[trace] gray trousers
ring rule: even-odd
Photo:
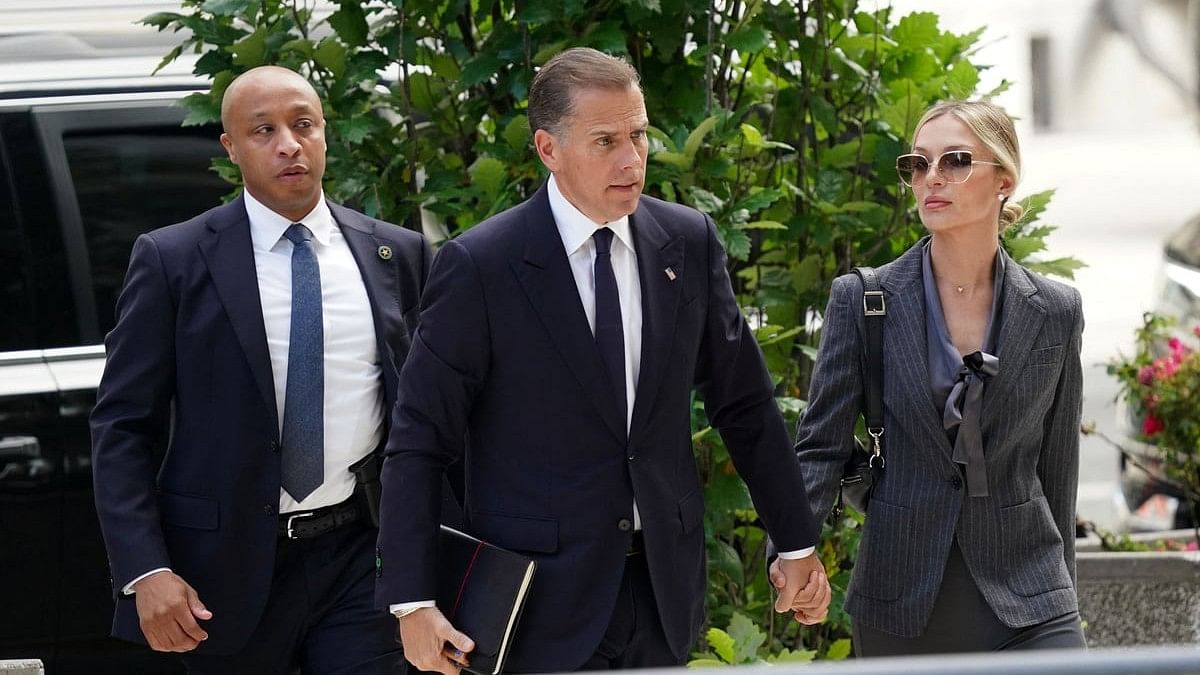
[[[1010,628],[999,620],[974,582],[955,539],[952,545],[942,583],[929,620],[922,634],[914,638],[900,637],[853,621],[853,642],[856,656],[860,657],[1014,650],[1086,648],[1078,612],[1072,612],[1035,625],[1021,628]]]

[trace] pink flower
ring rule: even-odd
[[[1151,437],[1162,431],[1164,427],[1163,423],[1157,418],[1152,415],[1147,414],[1144,419],[1142,431],[1145,436]]]
[[[1200,324],[1198,324],[1193,327],[1192,332],[1194,336],[1200,337]]]
[[[1160,357],[1152,363],[1155,379],[1162,380],[1170,377],[1178,371],[1181,362],[1174,358]]]
[[[1139,371],[1137,377],[1139,383],[1143,385],[1150,385],[1154,378],[1154,368],[1151,366],[1144,366]]]

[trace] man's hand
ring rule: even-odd
[[[776,611],[781,613],[791,611],[798,622],[808,625],[820,623],[826,616],[832,595],[827,576],[818,556],[814,554],[800,559],[788,559],[778,558],[770,565],[769,576],[772,585],[780,592],[775,604]]]
[[[162,571],[139,580],[133,587],[141,629],[151,648],[157,651],[170,652],[186,652],[194,649],[209,636],[197,623],[197,619],[207,620],[212,618],[212,614],[201,602],[195,590],[180,577],[169,571]]]
[[[474,649],[474,642],[466,635],[456,630],[436,607],[425,607],[399,618],[400,637],[406,659],[419,670],[437,672],[447,675],[458,675],[462,667],[468,666],[467,653]]]

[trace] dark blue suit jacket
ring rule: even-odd
[[[815,544],[817,537],[803,483],[760,351],[733,296],[722,250],[711,221],[695,210],[644,196],[631,220],[639,270],[644,320],[640,371],[629,434],[608,385],[544,188],[531,199],[446,243],[437,257],[422,304],[421,323],[402,376],[385,465],[377,603],[382,605],[435,598],[438,476],[449,463],[466,456],[466,525],[474,535],[536,558],[539,566],[507,666],[513,670],[537,672],[574,670],[593,654],[611,617],[622,575],[635,496],[642,520],[648,563],[665,633],[678,658],[684,658],[702,623],[705,581],[702,489],[693,454],[690,425],[693,386],[702,392],[710,421],[719,429],[769,531],[786,551]]]
[[[169,567],[191,584],[215,617],[203,624],[210,636],[196,651],[215,654],[237,652],[258,622],[270,590],[277,534],[280,479],[277,408],[249,229],[243,198],[189,220],[139,236],[134,245],[124,288],[117,305],[117,325],[106,339],[107,361],[91,420],[96,504],[108,551],[117,606],[113,635],[144,643],[133,598],[120,595],[120,589],[150,568]],[[388,406],[395,400],[399,366],[409,349],[430,254],[420,235],[368,217],[331,203],[330,208],[360,268],[372,309]],[[393,253],[387,260],[377,251],[387,245]]]

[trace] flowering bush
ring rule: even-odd
[[[1200,353],[1171,331],[1174,322],[1168,318],[1148,313],[1136,334],[1136,352],[1132,358],[1118,358],[1108,364],[1108,373],[1116,377],[1120,385],[1120,395],[1128,404],[1140,427],[1141,440],[1155,444],[1161,453],[1167,477],[1182,487],[1194,514],[1200,490]],[[1200,337],[1200,325],[1192,329],[1192,335]]]

